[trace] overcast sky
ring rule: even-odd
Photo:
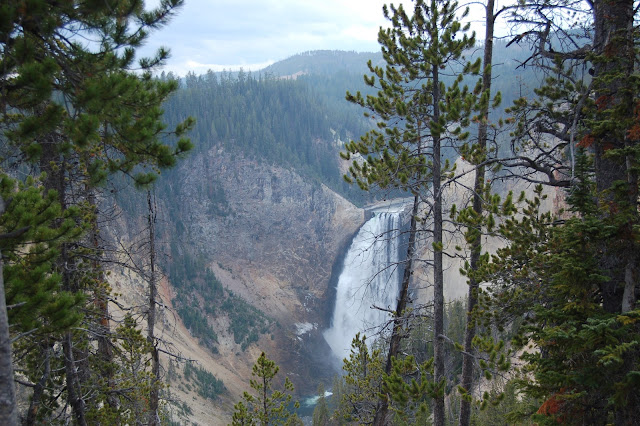
[[[387,21],[382,14],[383,0],[185,0],[185,4],[167,26],[151,34],[142,53],[148,55],[161,45],[171,49],[171,57],[163,69],[183,76],[188,70],[200,75],[210,69],[215,71],[244,69],[256,70],[301,52],[324,49],[369,52],[378,52],[377,34],[380,26],[387,26]],[[397,0],[393,4],[401,3]]]
[[[215,71],[243,68],[247,70],[256,70],[295,54],[311,50],[327,49],[365,51],[378,51],[377,34],[380,25],[387,25],[381,11],[385,0],[185,0],[185,4],[168,25],[150,36],[146,48],[156,48],[162,45],[171,48],[171,58],[164,69],[183,75],[190,70],[199,74],[211,69]]]

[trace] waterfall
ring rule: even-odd
[[[398,242],[404,205],[395,204],[373,211],[373,216],[360,228],[346,254],[343,265],[343,269],[337,284],[335,308],[330,328],[324,332],[324,337],[335,355],[341,360],[349,355],[352,340],[357,332],[363,332],[368,336],[374,335],[390,317],[389,313],[373,308],[375,306],[387,309],[395,309],[399,287],[400,273]]]

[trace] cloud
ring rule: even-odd
[[[172,55],[164,69],[184,76],[190,70],[197,73],[221,69],[235,70],[242,66],[245,70],[252,70],[305,51],[325,49],[367,52],[378,51],[377,34],[380,26],[389,26],[382,13],[383,0],[186,0],[184,6],[167,26],[151,34],[149,41],[142,51],[147,57],[160,46],[169,47]]]

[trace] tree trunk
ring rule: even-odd
[[[2,255],[0,251],[0,424],[9,426],[13,426],[17,425],[17,412],[13,365],[11,339],[9,329],[6,301],[3,276],[3,266]],[[4,213],[4,200],[0,199],[0,214]]]
[[[41,347],[44,352],[45,359],[44,360],[44,369],[40,379],[35,385],[29,408],[27,413],[27,417],[24,424],[28,426],[36,424],[37,413],[40,406],[40,403],[45,389],[46,383],[50,375],[50,362],[51,350],[52,348],[48,341],[44,343]]]
[[[159,417],[158,413],[159,401],[159,389],[158,385],[160,378],[159,352],[158,353],[154,330],[156,318],[156,307],[157,285],[155,269],[155,224],[156,218],[154,206],[152,202],[151,192],[147,190],[149,241],[150,247],[149,298],[148,314],[147,335],[147,340],[151,346],[152,356],[152,382],[149,399],[149,407],[148,426],[155,426],[159,424]]]
[[[73,341],[71,332],[66,332],[63,341],[63,351],[65,359],[66,389],[67,387],[68,400],[73,412],[76,422],[80,426],[85,426],[87,425],[85,417],[85,405],[81,393],[76,365],[73,352]]]
[[[396,357],[399,351],[402,335],[403,315],[407,305],[409,296],[408,292],[412,271],[412,262],[414,254],[417,224],[416,218],[418,213],[419,197],[415,194],[413,204],[408,245],[407,250],[407,259],[403,275],[400,292],[395,313],[394,326],[392,332],[385,368],[385,374],[390,376],[392,367],[392,358]],[[374,425],[379,426],[385,425],[385,422],[388,412],[389,405],[388,396],[383,396],[380,400],[373,423]]]
[[[85,411],[85,405],[81,389],[81,378],[85,380],[89,377],[87,364],[88,360],[88,353],[81,356],[82,362],[76,362],[74,352],[73,334],[69,331],[64,334],[62,341],[68,403],[71,407],[77,424],[81,426],[86,426]],[[47,175],[44,184],[47,191],[55,190],[58,194],[58,200],[62,209],[67,210],[67,193],[69,186],[65,172],[67,168],[66,158],[57,151],[60,143],[60,136],[56,134],[50,134],[41,142],[42,148],[39,166]],[[70,256],[68,243],[62,243],[60,255],[56,262],[58,270],[62,278],[62,290],[73,292],[79,291],[72,278],[71,265],[73,261]]]
[[[85,187],[88,202],[93,211],[93,216],[91,220],[90,237],[92,247],[94,251],[91,266],[96,277],[97,288],[93,289],[94,305],[99,317],[97,326],[96,337],[98,345],[98,353],[101,363],[100,370],[100,374],[105,378],[110,390],[114,390],[116,386],[114,378],[114,363],[113,344],[111,338],[110,320],[111,320],[108,303],[108,291],[105,287],[106,280],[102,260],[102,249],[100,242],[98,219],[99,214],[95,192],[87,183]],[[118,407],[118,400],[113,392],[108,392],[106,400],[108,405],[117,413]],[[119,418],[113,420],[118,424],[120,424]]]
[[[637,255],[629,255],[634,259],[627,264],[625,272],[625,286],[623,296],[621,313],[626,313],[635,309],[636,301],[636,290],[638,279]]]
[[[616,107],[616,121],[621,122],[633,119],[634,106],[631,74],[634,68],[633,33],[634,12],[633,1],[604,1],[594,2],[594,48],[596,53],[607,60],[594,61],[594,78],[597,82],[596,89],[596,97],[606,112]],[[606,151],[613,149],[622,149],[635,142],[629,141],[626,133],[627,129],[617,129],[601,136],[602,140],[597,141],[594,149],[597,191],[605,197],[600,197],[600,210],[607,216],[626,209],[633,210],[637,202],[637,179],[625,163],[624,158],[607,156]],[[610,313],[621,312],[624,289],[626,266],[635,260],[632,246],[627,251],[628,256],[620,256],[614,247],[602,247],[601,269],[609,276],[609,281],[602,284],[603,308]],[[627,181],[630,192],[630,206],[619,205],[621,201],[627,204],[627,200],[617,199],[611,191],[616,181]],[[608,116],[604,115],[598,119],[607,120]],[[634,214],[637,224],[637,207]],[[622,110],[627,115],[622,117]]]
[[[479,284],[473,274],[477,270],[482,248],[482,226],[479,222],[476,232],[476,238],[471,245],[470,265],[471,273],[468,296],[466,325],[464,341],[464,348],[462,370],[461,385],[468,394],[461,398],[459,425],[464,426],[470,425],[471,411],[471,399],[473,384],[473,347],[472,343],[476,333],[476,323],[473,315],[477,300],[477,295]],[[482,92],[490,94],[492,71],[491,73],[493,47],[494,17],[494,0],[488,0],[486,6],[486,29],[484,50],[482,84]],[[482,195],[484,191],[485,166],[478,166],[475,174],[473,204],[473,209],[477,218],[481,218],[483,214],[483,204]],[[489,106],[489,99],[480,112],[481,119],[478,131],[478,148],[486,155]],[[483,156],[480,161],[484,160]]]
[[[443,278],[443,226],[441,181],[442,177],[441,162],[441,138],[439,134],[434,134],[433,139],[433,217],[434,269],[434,334],[433,338],[434,350],[434,380],[438,388],[434,403],[434,426],[444,426],[445,420],[445,413],[444,394],[446,386],[446,380],[444,368],[444,298],[443,289],[444,285]],[[439,123],[440,115],[439,104],[441,96],[439,86],[439,74],[438,65],[433,65],[432,69],[433,77],[433,103],[434,107],[433,118],[433,123]]]
[[[638,179],[634,151],[639,143],[628,136],[628,128],[620,126],[601,135],[595,146],[596,185],[599,197],[599,206],[602,216],[626,215],[626,224],[618,225],[623,238],[604,245],[600,262],[601,268],[610,279],[601,286],[603,308],[611,315],[635,309],[638,286],[638,245],[631,236],[632,230],[640,221],[638,210]],[[593,3],[595,23],[594,42],[595,53],[605,60],[594,61],[594,79],[597,83],[596,96],[605,111],[598,119],[604,122],[612,119],[607,114],[614,110],[614,120],[619,123],[636,123],[635,83],[632,77],[636,63],[636,52],[634,46],[634,1],[621,1],[601,1]],[[637,424],[637,396],[630,396],[625,406],[616,406],[614,421],[615,425]],[[632,370],[637,361],[638,351],[629,351],[624,353],[624,363],[626,371]],[[606,156],[609,149],[628,150],[627,156]],[[626,183],[624,189],[617,187],[620,182]]]

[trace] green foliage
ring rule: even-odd
[[[0,248],[5,259],[3,272],[7,305],[14,307],[9,310],[9,319],[15,333],[37,331],[42,334],[63,331],[77,324],[82,316],[79,307],[84,301],[83,295],[61,290],[60,285],[60,275],[51,272],[52,265],[59,253],[59,248],[62,243],[76,239],[83,229],[74,222],[80,212],[74,208],[63,211],[58,201],[58,194],[54,192],[46,192],[40,182],[29,177],[25,182],[17,182],[2,174],[0,178],[0,196],[5,204],[4,212],[0,217],[0,233],[14,237],[0,240]]]
[[[462,365],[461,343],[464,339],[466,312],[466,307],[460,299],[447,304],[444,314],[444,321],[446,333],[448,340],[444,350],[446,360],[445,371],[446,384],[444,388],[436,387],[433,378],[433,357],[434,351],[433,342],[425,340],[425,336],[433,327],[433,321],[422,318],[415,319],[410,326],[409,334],[402,344],[401,352],[409,355],[405,358],[392,360],[392,371],[390,375],[383,378],[382,392],[389,395],[391,399],[391,409],[394,414],[394,424],[418,424],[431,415],[431,399],[439,392],[449,395],[458,391],[449,384],[455,383],[461,373]]]
[[[262,312],[228,290],[225,290],[213,272],[207,268],[202,260],[189,255],[186,251],[180,252],[175,244],[171,246],[173,260],[169,266],[169,279],[176,289],[177,295],[173,301],[175,307],[186,328],[213,352],[217,353],[217,335],[209,323],[207,316],[220,315],[226,315],[229,319],[229,325],[228,332],[233,334],[235,343],[240,345],[243,351],[250,345],[258,341],[260,335],[268,332],[274,322]]]
[[[513,253],[500,259],[504,264],[529,249],[539,267],[520,276],[521,280],[535,290],[519,337],[522,345],[529,339],[539,347],[539,352],[526,351],[523,356],[536,382],[522,384],[528,393],[555,402],[555,412],[549,413],[561,422],[598,424],[639,422],[636,406],[640,403],[640,394],[634,384],[638,369],[640,330],[636,325],[638,284],[638,189],[639,132],[637,108],[640,85],[634,76],[637,63],[636,35],[631,29],[636,16],[632,3],[605,3],[587,12],[601,24],[588,29],[588,55],[565,61],[562,54],[544,64],[554,71],[537,91],[535,99],[522,99],[511,109],[518,122],[514,135],[521,146],[539,146],[540,138],[532,138],[528,132],[534,125],[547,135],[570,134],[568,149],[571,171],[567,201],[570,213],[539,242],[535,243],[520,237],[515,240]]]
[[[161,170],[170,167],[192,147],[185,135],[193,120],[182,120],[170,129],[162,122],[161,104],[176,87],[176,82],[154,80],[151,76],[152,68],[162,63],[168,53],[162,48],[154,58],[135,61],[135,51],[147,38],[150,31],[166,24],[181,0],[161,1],[154,10],[145,10],[143,1],[80,2],[7,1],[0,8],[0,128],[4,151],[3,168],[41,175],[38,179],[28,178],[16,184],[2,175],[2,196],[9,206],[0,223],[4,230],[26,228],[3,242],[2,250],[8,261],[4,272],[11,309],[12,332],[17,339],[13,350],[18,368],[34,388],[25,422],[71,422],[70,414],[80,423],[102,424],[135,423],[146,415],[149,394],[158,383],[149,375],[149,346],[136,328],[138,324],[128,315],[113,334],[108,309],[110,290],[106,282],[99,235],[99,212],[97,188],[116,172],[129,176],[137,187],[151,184]]]
[[[519,316],[526,317],[511,343],[524,349],[521,359],[527,363],[524,371],[534,375],[536,381],[522,380],[517,383],[527,396],[535,398],[558,398],[564,418],[568,413],[575,422],[608,423],[616,411],[639,397],[635,384],[640,336],[637,326],[639,311],[608,312],[602,302],[608,279],[598,259],[604,246],[617,238],[619,228],[616,223],[617,216],[602,216],[589,200],[595,191],[587,173],[589,164],[585,155],[580,154],[576,170],[578,181],[567,200],[575,215],[553,227],[550,213],[540,213],[541,187],[533,201],[525,200],[519,214],[506,220],[500,228],[501,233],[509,239],[510,245],[498,251],[487,270],[496,285],[483,300],[493,318],[499,321]]]
[[[206,346],[215,353],[217,353],[217,335],[207,320],[206,314],[215,314],[215,309],[224,295],[224,289],[213,273],[204,264],[201,259],[196,259],[186,253],[182,255],[172,243],[171,248],[173,261],[169,264],[169,278],[179,297],[174,298],[173,303],[186,328]],[[202,298],[204,309],[200,308],[201,304],[200,298]]]
[[[570,213],[553,223],[540,241],[532,241],[514,232],[513,251],[497,261],[503,265],[517,264],[522,256],[531,255],[537,267],[514,273],[530,293],[518,299],[526,318],[517,337],[522,346],[529,340],[538,347],[538,351],[527,350],[522,356],[536,381],[522,384],[528,394],[544,398],[553,411],[539,414],[548,422],[556,421],[579,424],[638,424],[637,406],[640,402],[640,395],[634,385],[640,351],[637,347],[640,336],[634,318],[637,314],[639,237],[638,190],[639,131],[637,110],[640,85],[636,75],[638,52],[633,26],[637,13],[632,4],[603,2],[585,9],[587,19],[572,22],[581,31],[559,32],[551,37],[550,28],[558,23],[548,19],[538,25],[545,29],[537,43],[548,53],[539,55],[537,63],[551,71],[533,99],[521,99],[511,108],[516,126],[513,134],[518,152],[545,152],[534,164],[550,166],[549,181],[568,186],[567,201]],[[525,12],[551,17],[551,4],[541,9],[525,8]],[[586,53],[580,56],[564,50],[570,38],[573,47]],[[539,218],[524,214],[539,229],[546,227]],[[512,312],[519,312],[514,301]],[[581,14],[578,7],[571,14]]]
[[[101,390],[94,402],[87,409],[87,421],[91,424],[112,424],[120,421],[130,424],[134,423],[141,418],[145,418],[149,408],[148,397],[152,386],[162,388],[163,384],[155,380],[148,367],[151,361],[151,346],[138,327],[137,321],[128,313],[112,335],[115,350],[114,357],[107,365],[99,365],[103,362],[98,355],[91,360],[94,368],[111,369],[115,374],[113,379],[119,386],[120,390],[117,396],[117,405],[113,405],[108,402],[110,383],[108,377],[96,377],[96,388]]]
[[[239,153],[246,157],[292,169],[304,176],[323,183],[340,193],[352,198],[357,197],[341,179],[335,147],[341,137],[356,134],[368,128],[368,123],[361,119],[351,106],[337,101],[323,89],[333,90],[345,84],[341,79],[316,75],[295,79],[281,79],[269,74],[254,76],[250,74],[235,75],[225,72],[218,76],[213,73],[200,76],[190,74],[186,79],[186,87],[181,88],[165,105],[167,122],[173,123],[183,119],[186,112],[198,118],[192,136],[199,154],[214,148]],[[216,212],[226,213],[223,200],[219,200],[213,207]]]
[[[5,5],[1,16],[0,31],[2,35],[1,80],[6,82],[2,98],[3,111],[12,110],[11,114],[2,114],[8,140],[32,160],[38,160],[43,153],[42,141],[54,135],[62,136],[54,148],[61,154],[78,154],[79,168],[89,171],[91,184],[102,183],[110,173],[120,171],[134,175],[137,185],[150,184],[155,178],[156,172],[142,170],[140,166],[167,168],[175,163],[177,157],[192,148],[189,140],[182,137],[192,122],[179,123],[171,132],[164,131],[166,127],[160,120],[162,115],[161,104],[176,87],[175,82],[162,82],[152,79],[149,70],[166,58],[168,52],[161,50],[155,58],[140,60],[143,73],[134,73],[134,51],[147,37],[148,31],[166,23],[173,9],[182,3],[178,0],[163,3],[154,11],[145,11],[142,2],[86,5],[68,2],[45,6],[45,2],[37,1],[25,5],[12,1]],[[180,138],[173,148],[160,141],[160,136],[171,133]],[[24,20],[22,16],[38,16],[42,21]],[[95,43],[96,50],[86,42],[87,38]],[[130,26],[121,24],[129,21],[136,23]]]
[[[389,376],[384,375],[383,393],[391,398],[391,409],[399,424],[416,424],[429,418],[430,414],[430,399],[444,395],[445,382],[435,383],[433,377],[433,357],[419,366],[411,355],[401,359],[392,358],[392,370]]]
[[[170,400],[167,408],[165,411],[164,416],[161,420],[163,425],[166,424],[169,426],[181,426],[188,423],[189,417],[193,415],[193,410],[185,402],[181,402],[176,400]]]
[[[391,26],[379,30],[378,37],[385,66],[368,63],[370,74],[364,76],[365,84],[377,90],[377,94],[347,93],[346,100],[366,109],[365,116],[377,121],[377,127],[345,145],[345,152],[341,153],[343,159],[352,161],[345,181],[356,184],[364,191],[374,188],[396,188],[428,202],[429,220],[422,223],[430,223],[430,247],[433,252],[434,326],[430,332],[434,337],[434,385],[424,380],[421,385],[429,387],[429,396],[434,398],[434,422],[440,426],[444,421],[444,398],[446,382],[444,375],[444,343],[441,337],[444,333],[443,260],[443,181],[455,178],[455,167],[443,147],[447,145],[454,150],[468,138],[471,115],[478,107],[478,93],[465,84],[465,75],[478,75],[482,63],[479,58],[473,62],[465,60],[465,51],[475,46],[475,34],[468,35],[469,24],[463,27],[459,20],[466,17],[468,9],[459,9],[457,2],[417,0],[409,11],[402,5],[384,5],[383,11]],[[402,376],[395,376],[392,392],[397,392],[403,406],[407,404],[401,390],[403,382]],[[452,69],[457,66],[454,78],[444,81],[445,69]],[[386,400],[382,401],[379,417],[386,416]],[[427,402],[418,410],[424,417]]]
[[[250,382],[253,394],[245,392],[242,400],[234,406],[233,425],[258,425],[265,426],[270,424],[277,425],[296,425],[301,423],[296,414],[290,413],[289,408],[294,390],[294,386],[287,377],[284,382],[284,390],[274,389],[274,377],[278,374],[279,368],[274,361],[268,359],[263,352],[254,365],[252,371],[252,378]],[[296,401],[293,406],[298,409],[299,405]]]
[[[209,348],[214,353],[219,353],[216,345],[218,342],[218,338],[216,333],[213,328],[209,325],[207,318],[200,312],[200,310],[185,306],[180,306],[177,310],[177,312],[188,331],[195,337],[197,337],[204,346]]]
[[[343,377],[337,374],[333,377],[331,391],[332,389],[332,394],[329,400],[329,407],[331,414],[330,420],[332,425],[342,425],[347,424],[346,420],[342,416],[339,411],[339,408],[345,394],[346,389],[346,385]]]
[[[265,316],[265,314],[242,299],[229,291],[226,298],[221,306],[221,310],[229,316],[230,322],[229,330],[234,336],[234,340],[236,344],[240,344],[243,351],[252,343],[257,342],[259,335],[267,333],[272,323],[270,319]]]
[[[374,417],[379,394],[381,390],[382,376],[384,370],[383,359],[379,349],[370,351],[366,342],[366,336],[361,336],[358,332],[352,342],[349,358],[345,358],[342,367],[345,373],[343,378],[344,382],[340,393],[341,399],[334,415],[338,421],[343,420],[350,423],[366,424],[371,423]]]
[[[195,384],[197,393],[203,398],[213,400],[217,399],[220,394],[221,394],[227,391],[222,381],[218,379],[212,374],[204,368],[198,366],[194,366],[192,362],[190,361],[185,363],[183,378],[189,383]]]
[[[484,400],[492,402],[485,404],[484,408],[476,407],[472,415],[471,424],[481,426],[499,426],[507,424],[518,424],[531,426],[535,423],[527,419],[531,414],[537,411],[542,402],[517,391],[517,383],[514,379],[508,382],[503,386],[499,386],[495,382]]]
[[[353,162],[345,179],[350,182],[355,181],[361,189],[368,190],[372,185],[383,188],[394,187],[416,191],[431,175],[430,169],[435,164],[441,164],[439,142],[441,138],[466,139],[466,134],[460,130],[469,124],[469,117],[475,105],[475,97],[462,82],[465,74],[479,72],[479,62],[465,64],[457,78],[445,85],[440,79],[440,68],[462,59],[463,51],[473,46],[475,39],[468,36],[453,15],[456,8],[455,4],[417,1],[412,16],[408,15],[403,6],[384,8],[385,16],[391,21],[392,27],[380,30],[379,36],[385,67],[374,65],[370,60],[369,67],[370,75],[364,77],[366,84],[378,90],[377,95],[367,95],[347,93],[347,100],[366,109],[365,117],[376,117],[378,127],[368,132],[357,141],[352,141],[346,145],[342,157],[348,159],[357,154],[365,158]],[[447,123],[462,126],[446,132]],[[437,148],[430,147],[430,140],[437,140]]]

